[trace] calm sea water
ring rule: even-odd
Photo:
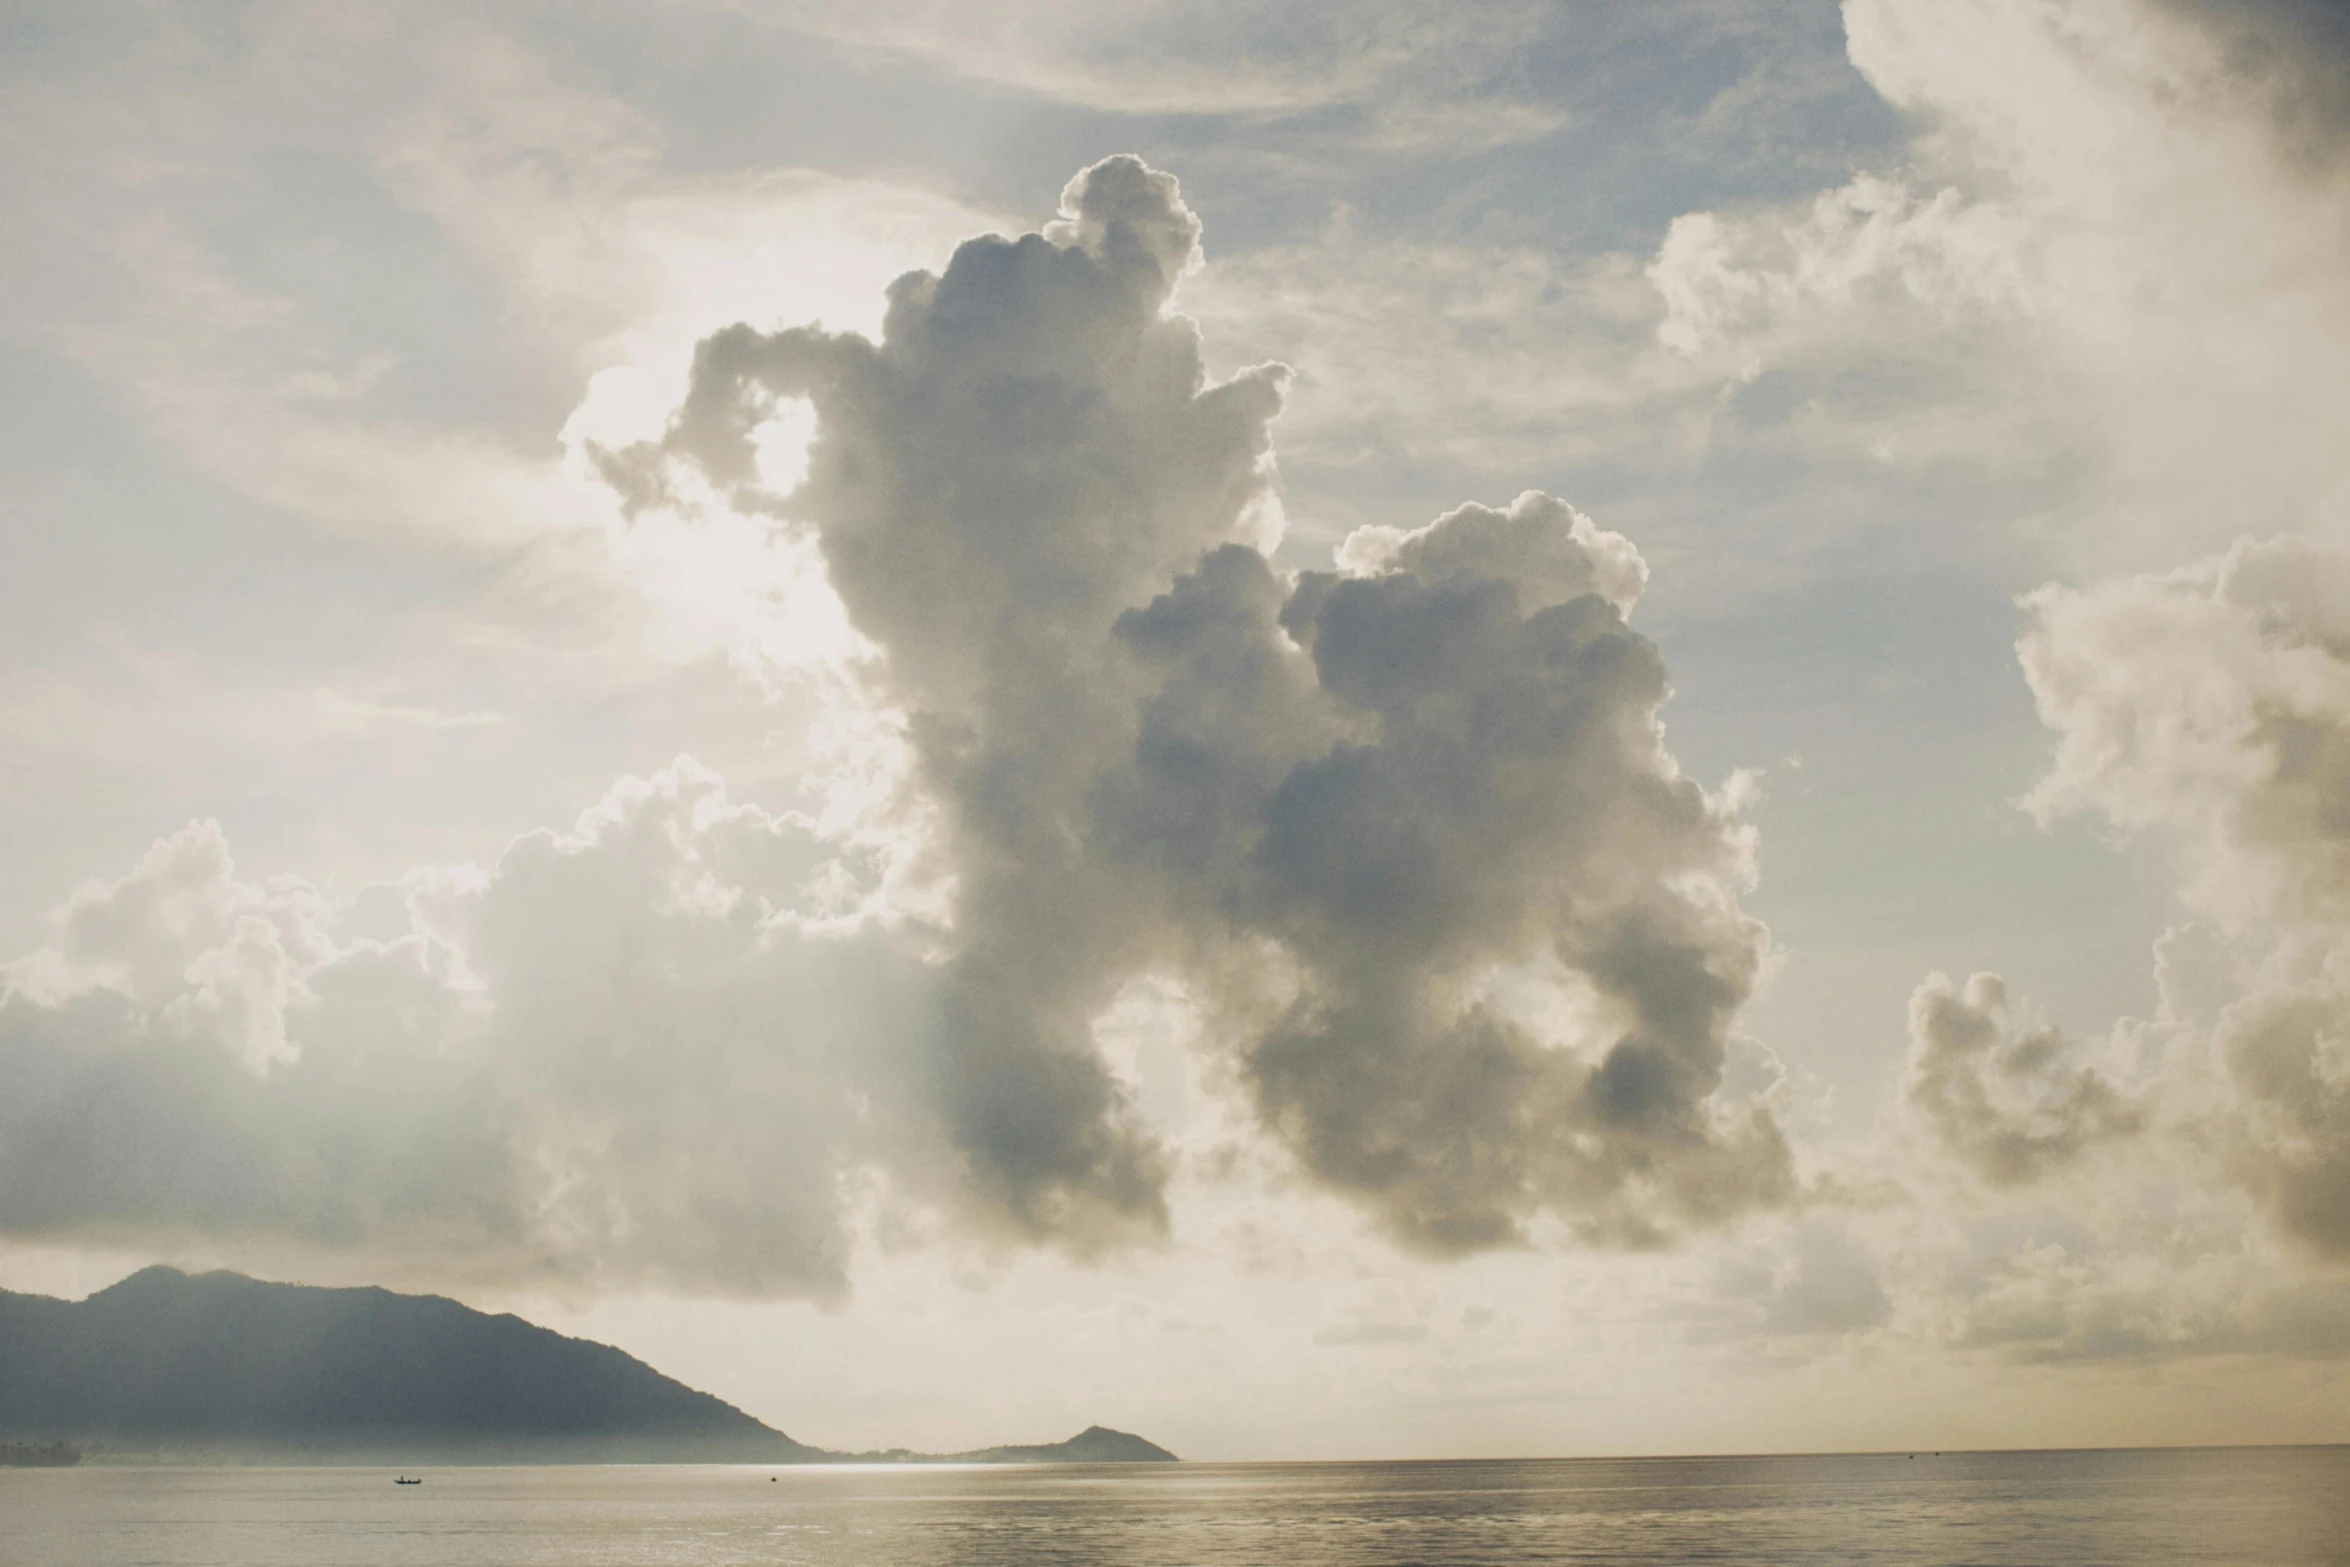
[[[2350,1562],[2350,1448],[2196,1451],[1291,1465],[1071,1466],[998,1469],[818,1469],[603,1467],[430,1470],[424,1487],[394,1488],[389,1472],[351,1469],[107,1469],[0,1471],[0,1561],[11,1567],[464,1567],[468,1564],[807,1564],[811,1567],[929,1567],[947,1564],[1280,1564],[1618,1563],[1923,1564],[2309,1564]]]

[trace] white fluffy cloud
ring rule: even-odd
[[[1335,553],[1338,565],[1348,576],[1412,575],[1436,586],[1467,585],[1495,575],[1516,581],[1527,609],[1568,603],[1588,595],[1596,595],[1629,617],[1648,579],[1648,565],[1624,536],[1601,530],[1579,510],[1538,492],[1526,492],[1505,512],[1470,502],[1416,531],[1372,524],[1351,532]]]
[[[288,1057],[286,1014],[300,976],[331,952],[330,911],[313,890],[299,885],[259,886],[234,879],[227,846],[216,823],[204,822],[155,844],[134,873],[115,882],[88,882],[54,912],[54,943],[12,967],[11,988],[53,1005],[91,990],[115,992],[174,1026],[220,1036],[244,1065],[258,1072]]]
[[[2044,717],[2061,735],[2056,763],[2033,797],[2041,811],[2096,810],[2125,832],[2161,831],[2182,854],[2187,901],[2231,942],[2239,994],[2208,1021],[2204,1044],[2231,1098],[2209,1108],[2236,1173],[2257,1192],[2283,1231],[2334,1257],[2350,1256],[2350,869],[2350,620],[2350,558],[2330,547],[2281,540],[2240,543],[2225,555],[2167,575],[2115,579],[2088,589],[2037,593],[2022,656]]]
[[[1,1012],[0,1221],[13,1235],[210,1235],[436,1259],[450,1274],[750,1292],[834,1293],[845,1286],[847,1167],[922,1143],[903,1075],[929,1029],[921,967],[854,908],[865,866],[843,862],[801,821],[730,803],[715,776],[686,760],[652,779],[623,781],[569,833],[521,838],[488,872],[417,872],[401,890],[412,930],[396,941],[338,940],[328,900],[303,884],[256,885],[237,876],[217,826],[202,822],[160,842],[129,877],[84,887],[56,913],[52,943],[10,967]]]
[[[2350,338],[2350,193],[2337,158],[2313,158],[2302,74],[2244,68],[2262,57],[2230,31],[2262,31],[2253,11],[2218,24],[2129,0],[2050,6],[2027,0],[1852,0],[1844,7],[1852,60],[1885,97],[1926,124],[1905,168],[1864,174],[1801,205],[1677,218],[1649,271],[1667,305],[1660,340],[1729,379],[1772,370],[1868,376],[1876,409],[1854,407],[1848,426],[1877,426],[1881,451],[1900,459],[1954,455],[2023,472],[2028,464],[2068,478],[2049,510],[2064,529],[2069,560],[2144,568],[2222,545],[2255,516],[2282,526],[2342,526],[2346,518],[2339,453],[2350,446],[2350,381],[2339,345]]]
[[[1728,374],[1751,379],[1771,360],[1814,344],[1824,334],[1883,339],[1890,319],[1921,308],[1936,325],[2010,304],[2018,286],[2020,224],[2014,214],[1994,204],[1965,202],[1953,187],[1925,197],[1896,180],[1864,174],[1840,189],[1820,194],[1803,213],[1739,221],[1702,211],[1675,219],[1647,272],[1666,308],[1656,335],[1666,346]]]
[[[2350,793],[2350,557],[2329,545],[2253,540],[2183,569],[2031,594],[2020,655],[2043,718],[2058,736],[2055,762],[2026,802],[2044,817],[2090,813],[2119,835],[2160,839],[2190,918],[2156,943],[2157,1007],[2090,1040],[2068,1039],[1987,973],[1959,985],[1935,974],[1912,996],[1907,1074],[1888,1142],[1868,1168],[1901,1183],[1850,1220],[1881,1264],[1900,1327],[1961,1349],[2032,1361],[2225,1354],[2339,1355],[2350,1301],[2338,1264],[2350,1259],[2350,835],[2340,804]]]

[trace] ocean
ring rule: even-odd
[[[1531,1563],[1690,1564],[2065,1564],[2226,1564],[2231,1567],[2350,1563],[2350,1447],[1541,1461],[902,1468],[618,1467],[423,1469],[426,1485],[395,1488],[390,1470],[88,1467],[68,1470],[0,1470],[0,1564],[25,1567],[468,1567],[472,1564],[625,1567],[785,1564],[830,1567],[1272,1564],[1284,1567]]]

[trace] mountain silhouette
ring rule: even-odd
[[[445,1298],[268,1283],[221,1271],[192,1276],[169,1267],[150,1267],[79,1303],[0,1291],[0,1440],[73,1441],[101,1456],[111,1453],[317,1461],[807,1463],[920,1459],[913,1453],[838,1455],[801,1443],[709,1394],[691,1389],[611,1346],[566,1337],[509,1315],[488,1315]],[[1094,1427],[1065,1443],[954,1455],[971,1462],[1130,1461],[1174,1456],[1139,1438]]]

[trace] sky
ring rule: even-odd
[[[1256,0],[679,0],[41,5],[0,6],[0,993],[0,1286],[79,1297],[151,1262],[433,1291],[608,1341],[817,1445],[955,1450],[1115,1425],[1197,1458],[1274,1459],[2350,1440],[2350,22],[2324,0],[1500,0],[1299,5]]]

